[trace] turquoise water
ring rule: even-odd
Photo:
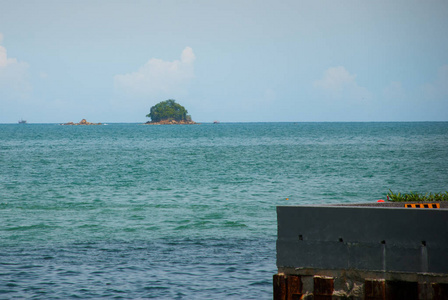
[[[272,299],[272,276],[275,272],[276,205],[289,205],[362,202],[373,202],[385,196],[390,188],[395,192],[440,192],[448,190],[448,123],[429,123],[239,123],[203,124],[195,126],[149,126],[134,124],[112,124],[104,126],[61,126],[53,124],[0,125],[0,298],[34,298],[49,299],[85,298],[234,299]]]

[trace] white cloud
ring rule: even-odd
[[[194,60],[195,60],[195,56],[192,49],[193,48],[187,47],[182,51],[181,58],[182,63],[189,64],[193,64]]]
[[[351,75],[344,67],[340,66],[339,67],[335,67],[327,69],[324,74],[323,78],[314,82],[314,86],[327,90],[335,92],[338,92],[342,90],[344,86],[353,84],[357,84],[355,82],[356,75]]]
[[[313,84],[315,88],[325,91],[329,96],[336,98],[341,98],[341,97],[357,99],[362,99],[369,98],[370,94],[367,89],[358,85],[356,81],[356,75],[349,73],[343,66],[339,66],[330,68],[325,71],[322,79],[316,80]]]
[[[145,64],[136,71],[131,73],[120,75],[116,75],[114,78],[114,86],[118,89],[128,94],[144,96],[158,94],[176,94],[185,92],[185,87],[191,80],[194,76],[194,64],[195,56],[191,47],[187,47],[182,51],[181,60],[165,61],[160,59],[152,58]]]
[[[9,65],[17,63],[17,60],[14,58],[8,58],[7,55],[7,51],[5,47],[1,46],[0,47],[0,68],[3,67],[5,67]]]
[[[39,74],[39,78],[43,79],[47,79],[48,78],[48,74],[45,72],[40,72]]]
[[[20,62],[13,58],[9,58],[7,55],[7,51],[5,47],[0,45],[0,91],[3,96],[12,94],[17,95],[23,95],[27,93],[31,89],[30,85],[28,81],[28,64],[24,62]],[[3,36],[0,32],[0,43],[3,39]]]

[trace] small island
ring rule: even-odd
[[[174,99],[169,99],[159,103],[152,107],[151,106],[150,113],[145,116],[152,119],[144,124],[148,125],[188,125],[199,124],[191,120],[191,115],[187,115],[188,111],[180,104],[176,103]]]
[[[102,123],[92,123],[85,120],[87,119],[82,119],[79,123],[75,123],[71,122],[60,124],[61,125],[102,125]]]

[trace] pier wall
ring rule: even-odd
[[[403,204],[386,204],[376,205],[278,206],[277,211],[278,222],[277,261],[278,273],[274,277],[274,299],[448,299],[448,210],[444,202],[437,208],[405,208]]]

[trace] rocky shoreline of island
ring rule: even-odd
[[[87,119],[83,119],[78,123],[71,122],[59,124],[62,125],[104,125],[101,123],[92,123],[85,120]]]
[[[155,122],[149,121],[143,124],[146,125],[197,125],[200,124],[193,121],[183,120],[178,121],[174,120],[160,120],[162,121]]]

